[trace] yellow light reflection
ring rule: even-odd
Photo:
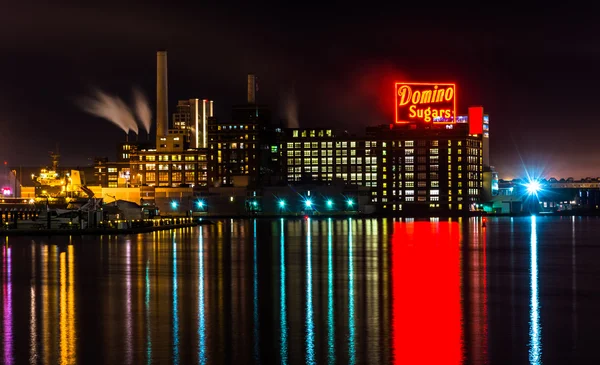
[[[32,365],[38,362],[38,358],[37,341],[36,337],[37,335],[37,318],[36,314],[37,302],[35,286],[32,282],[30,289],[30,355],[29,360]],[[32,242],[32,278],[36,278],[36,246],[35,242]]]
[[[66,283],[67,279],[66,266],[66,253],[63,252],[59,254],[59,271],[60,275],[59,282],[60,287],[59,298],[59,320],[60,342],[59,344],[60,348],[60,364],[68,364],[67,333],[67,296]]]

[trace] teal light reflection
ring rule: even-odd
[[[258,289],[258,281],[257,248],[257,221],[255,218],[253,221],[253,312],[254,326],[253,335],[254,343],[253,352],[254,358],[257,363],[260,363],[259,334],[259,312]]]
[[[280,350],[281,364],[287,364],[288,360],[288,352],[287,335],[288,337],[286,302],[286,284],[285,261],[285,239],[284,220],[282,217],[280,220],[280,331],[281,335],[280,344]]]
[[[177,292],[178,288],[177,271],[177,252],[175,239],[175,235],[173,235],[173,290],[172,294],[173,298],[173,364],[179,364],[179,327],[178,304],[178,299]]]
[[[306,222],[307,226],[307,242],[306,256],[307,264],[306,275],[306,364],[316,364],[314,338],[314,321],[313,314],[312,291],[312,275],[311,230],[311,220],[309,217]]]
[[[202,229],[200,227],[198,246],[199,244],[198,253],[199,270],[198,297],[198,336],[199,342],[198,349],[199,363],[203,365],[206,364],[207,359],[206,354],[206,334],[205,311],[205,306],[204,267],[203,258],[204,254],[203,237]]]
[[[334,277],[332,243],[333,239],[332,220],[330,217],[328,220],[328,255],[327,259],[328,265],[328,292],[327,307],[328,329],[328,364],[335,364],[335,328],[334,305]]]
[[[145,274],[145,296],[144,300],[146,313],[146,346],[147,346],[146,350],[147,364],[152,364],[152,340],[151,336],[150,315],[150,293],[151,293],[150,289],[149,266],[149,259],[146,263]]]
[[[536,216],[531,216],[531,244],[530,279],[530,289],[531,293],[530,310],[530,328],[529,333],[530,337],[529,346],[529,364],[536,365],[542,364],[541,358],[542,350],[540,316],[539,302],[538,283],[537,249],[538,241],[537,243]]]
[[[355,323],[354,319],[355,315],[354,290],[354,278],[353,261],[352,218],[348,218],[348,299],[349,297],[348,310],[349,336],[348,340],[349,364],[356,364],[355,336]]]

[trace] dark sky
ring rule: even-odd
[[[600,66],[599,26],[592,11],[577,14],[566,9],[539,9],[531,12],[513,9],[435,8],[413,8],[390,6],[315,5],[267,7],[246,1],[243,6],[214,7],[174,2],[124,6],[105,1],[93,7],[24,3],[3,5],[0,17],[0,158],[14,165],[48,164],[48,153],[59,142],[64,164],[84,164],[96,155],[114,157],[115,143],[125,137],[118,127],[80,111],[73,101],[97,87],[131,101],[131,87],[140,86],[155,106],[155,51],[161,48],[168,49],[170,112],[179,99],[196,97],[214,99],[217,116],[229,119],[231,105],[245,102],[246,74],[253,71],[259,78],[258,102],[269,104],[279,118],[284,116],[283,100],[289,95],[296,95],[301,126],[345,126],[348,130],[362,134],[364,126],[392,122],[393,81],[400,80],[423,81],[454,81],[458,83],[459,113],[471,105],[483,105],[491,120],[491,160],[503,177],[522,175],[523,165],[542,171],[546,176],[569,177],[600,176],[600,154],[597,150],[600,127]]]

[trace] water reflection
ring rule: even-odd
[[[530,327],[529,332],[530,336],[529,347],[529,360],[531,364],[536,365],[541,364],[542,347],[541,340],[540,311],[539,305],[538,282],[537,250],[538,246],[537,235],[537,227],[536,216],[531,216],[531,236],[530,245],[531,249],[530,258]]]
[[[259,308],[258,285],[258,258],[257,235],[257,221],[255,218],[253,221],[253,241],[252,239],[253,247],[253,308],[254,312],[253,313],[254,325],[253,329],[254,333],[254,359],[256,363],[260,363],[260,357],[259,338],[260,334],[259,329],[260,329],[259,318]]]
[[[306,343],[306,364],[315,364],[316,362],[315,356],[314,333],[313,304],[313,294],[312,283],[313,279],[312,274],[312,243],[311,239],[312,235],[311,228],[311,220],[309,217],[306,221],[306,333],[305,337]]]
[[[280,274],[280,326],[280,358],[281,364],[288,364],[288,330],[287,319],[286,296],[286,280],[285,257],[285,221],[282,217],[280,220],[280,268],[279,266]]]
[[[32,283],[30,287],[30,329],[29,327],[30,335],[30,345],[29,343],[30,350],[29,363],[33,364],[38,362],[37,335],[37,316],[36,311],[37,307],[36,288]],[[31,277],[34,278],[36,277],[36,247],[35,242],[32,242],[31,247],[31,255],[32,259],[31,264]]]
[[[460,228],[457,223],[447,222],[409,222],[405,223],[397,222],[394,227],[391,251],[392,272],[393,332],[393,354],[394,362],[400,364],[416,364],[421,362],[426,355],[429,363],[436,364],[460,364],[463,359],[460,289],[460,273],[459,258]]]
[[[438,364],[541,363],[542,349],[538,260],[545,265],[548,251],[538,241],[547,242],[541,218],[505,220],[504,237],[496,236],[498,228],[495,222],[483,230],[477,220],[460,223],[438,219],[424,222],[364,219],[312,219],[228,220],[192,229],[135,236],[107,237],[93,241],[86,238],[71,244],[57,239],[49,244],[29,243],[1,247],[0,363],[152,363],[174,363],[189,364],[275,362],[283,364],[312,363],[433,363]],[[578,223],[567,220],[565,251],[573,260],[561,261],[574,280],[563,281],[564,289],[574,296],[560,303],[565,308],[572,308],[573,334],[566,332],[567,343],[576,345],[576,335],[581,336],[579,350],[585,351],[583,332],[577,332],[576,321],[588,306],[577,305],[576,290],[591,290],[585,276],[575,274],[588,260],[579,236],[585,235]],[[556,335],[549,320],[544,327],[547,344]],[[502,361],[497,361],[499,349],[505,349]],[[580,331],[592,326],[582,320]],[[560,322],[561,328],[569,328],[570,323]],[[550,345],[544,355],[550,358]]]
[[[3,247],[3,268],[2,272],[3,304],[3,350],[3,359],[5,364],[11,364],[14,362],[13,353],[13,315],[12,292],[12,279],[11,275],[12,271],[12,261],[11,248],[8,244],[8,238],[6,238],[6,243]]]
[[[204,283],[205,279],[204,264],[204,248],[203,233],[202,229],[199,233],[198,242],[198,312],[198,328],[199,342],[198,349],[199,363],[202,365],[206,364],[207,359],[206,352],[206,331],[205,308],[205,287]]]
[[[172,245],[173,255],[172,288],[172,311],[173,319],[172,317],[173,329],[173,361],[175,364],[179,364],[179,302],[178,298],[179,294],[178,292],[177,263],[177,245],[175,232],[173,232]]]
[[[328,364],[335,364],[335,335],[334,296],[334,278],[333,255],[333,239],[332,220],[330,217],[328,220],[327,240],[328,244],[327,259],[327,308],[328,350]]]
[[[348,218],[348,233],[347,231],[348,238],[348,323],[349,329],[348,346],[349,364],[356,364],[355,331],[356,333],[355,324],[355,314],[354,291],[354,264],[353,243],[352,218]]]

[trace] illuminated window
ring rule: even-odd
[[[414,197],[412,196],[408,197],[406,197],[405,200],[407,202],[414,202]]]
[[[439,149],[437,148],[431,148],[429,151],[430,155],[438,155],[439,153]]]
[[[293,149],[293,145],[295,145],[291,142],[287,143],[287,148],[289,149]]]
[[[405,173],[405,180],[414,180],[414,173]]]
[[[437,147],[439,145],[439,141],[435,140],[431,141],[431,146],[433,147]]]
[[[418,181],[418,187],[421,188],[425,187],[427,186],[427,182],[425,181]]]
[[[299,135],[299,131],[296,129],[292,131],[293,137],[293,138],[297,138]]]
[[[351,142],[350,143],[350,147],[352,148],[356,148],[356,143],[357,142],[353,141]]]
[[[405,141],[405,147],[414,147],[414,141]]]
[[[319,143],[317,142],[313,142],[312,141],[311,146],[313,149],[317,149],[319,145]]]
[[[431,187],[439,187],[439,181],[431,181]]]
[[[452,153],[452,149],[450,148],[448,148],[448,155],[451,155]]]
[[[146,165],[146,170],[154,170],[156,169],[156,165],[154,164],[146,164],[145,167]]]
[[[458,195],[462,195],[462,189],[458,189]]]
[[[439,196],[431,196],[430,199],[432,201],[439,201]]]
[[[414,162],[414,156],[408,156],[406,157],[405,158],[405,163],[408,164],[413,164]]]
[[[431,189],[430,191],[430,195],[439,195],[439,190],[437,189]]]
[[[430,171],[439,171],[439,165],[435,164],[436,165],[430,165]]]
[[[146,181],[155,181],[155,172],[147,172],[146,175]]]
[[[108,170],[109,173],[115,173],[117,172],[117,168],[109,167]]]
[[[414,149],[405,149],[405,155],[409,156],[414,155]]]
[[[414,194],[414,190],[405,190],[405,195],[409,196],[413,196]]]
[[[409,181],[405,182],[405,187],[408,188],[414,188],[414,181]],[[401,185],[400,186],[401,188]]]

